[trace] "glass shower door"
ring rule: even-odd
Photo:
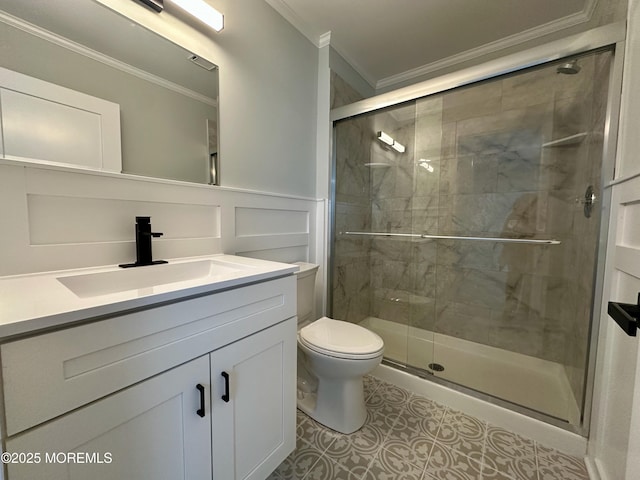
[[[601,175],[611,51],[601,50],[447,91],[395,106],[335,122],[335,186],[331,316],[360,324],[380,334],[385,342],[385,361],[427,378],[434,376],[486,396],[575,425],[580,425],[584,402],[600,215]]]
[[[407,343],[407,365],[418,368],[424,373],[438,373],[441,367],[434,359],[434,331],[436,315],[436,304],[437,282],[436,274],[437,244],[433,239],[423,238],[424,235],[437,234],[439,220],[442,160],[447,152],[447,138],[443,136],[442,119],[443,95],[436,95],[417,100],[415,107],[415,152],[411,159],[413,176],[411,207],[411,226],[406,230],[414,235],[410,243],[410,254],[413,267],[414,287],[409,298],[409,325]]]
[[[468,388],[579,425],[582,410],[599,222],[599,207],[586,216],[585,201],[589,187],[599,195],[601,184],[602,143],[611,52],[603,51],[581,56],[577,62],[579,73],[568,75],[560,68],[567,60],[444,93],[438,98],[430,97],[417,102],[416,144],[432,146],[438,153],[418,155],[416,169],[427,162],[439,171],[439,183],[427,205],[437,206],[437,226],[423,229],[421,217],[416,215],[413,230],[453,238],[428,240],[435,252],[431,258],[432,284],[424,292],[433,292],[434,304],[430,330],[433,335],[433,365],[429,370],[435,375]],[[428,113],[422,129],[420,112],[422,101]],[[438,133],[437,114],[441,118],[440,145],[434,138]],[[409,342],[409,360],[414,356]]]
[[[433,314],[424,308],[425,278],[421,270],[428,258],[416,261],[420,239],[412,236],[413,220],[418,204],[414,202],[417,185],[415,181],[415,140],[416,106],[415,101],[397,107],[337,122],[335,126],[336,157],[334,246],[333,250],[332,315],[336,318],[360,324],[379,334],[385,342],[385,360],[404,365],[412,364],[429,365],[432,357],[432,343],[428,335],[417,336],[416,322],[428,321]]]

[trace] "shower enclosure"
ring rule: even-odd
[[[575,431],[581,427],[586,395],[600,226],[603,158],[610,77],[614,50],[599,49],[455,88],[387,107],[341,118],[334,122],[333,221],[329,313],[334,317],[363,325],[384,337],[386,364],[444,383]]]

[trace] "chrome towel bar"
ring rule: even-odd
[[[507,243],[535,244],[552,245],[558,245],[562,242],[558,240],[536,239],[514,238],[492,237],[478,237],[464,236],[442,235],[400,233],[378,232],[354,232],[348,231],[346,232],[340,232],[340,234],[348,235],[371,236],[394,237],[419,238],[426,239],[460,240],[489,241]]]

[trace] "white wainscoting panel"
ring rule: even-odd
[[[31,245],[50,245],[55,244],[130,241],[134,227],[134,216],[151,216],[153,232],[162,232],[163,236],[154,243],[164,240],[182,238],[199,238],[203,237],[216,238],[220,236],[218,220],[220,206],[151,202],[136,200],[128,200],[27,194],[27,202],[29,217],[29,236]],[[66,227],[62,230],[57,224],[58,212],[67,212]]]
[[[162,237],[153,239],[153,254],[155,259],[176,258],[220,253],[233,254],[284,262],[307,261],[322,263],[324,230],[325,202],[306,198],[201,185],[40,165],[34,166],[18,162],[0,161],[0,276],[125,263],[135,261],[135,216],[150,216],[153,230],[164,233]],[[319,276],[319,289],[324,284]]]
[[[229,253],[268,260],[284,262],[307,261],[322,262],[316,259],[318,244],[323,242],[316,227],[317,210],[322,201],[293,197],[236,190],[229,191],[225,198],[229,206],[228,210],[223,207],[223,232],[233,232],[230,236],[223,235],[223,242],[225,253]]]
[[[0,103],[2,107],[2,120],[4,144],[4,152],[7,156],[28,158],[83,165],[98,169],[102,167],[102,151],[101,120],[98,115],[78,108],[74,108],[19,92],[4,89],[0,89]],[[62,143],[74,141],[72,149]],[[34,134],[38,136],[35,142]]]
[[[119,173],[122,169],[120,123],[120,108],[117,104],[0,67],[0,112],[3,143],[3,155],[7,158],[21,158],[76,165]]]
[[[258,208],[236,207],[236,237],[249,237],[259,235],[274,235],[290,233],[293,234],[305,234],[309,232],[309,212],[305,210],[284,210],[265,208]]]
[[[301,258],[308,262],[309,254],[309,238],[310,226],[309,219],[311,212],[303,210],[264,208],[235,207],[235,237],[236,253],[243,255],[264,259],[291,262]]]
[[[237,255],[250,257],[260,259],[287,263],[291,263],[298,260],[291,260],[297,258],[303,258],[308,257],[308,246],[293,246],[291,247],[284,247],[255,250],[236,252]]]
[[[123,263],[135,261],[135,216],[151,216],[153,231],[164,232],[164,236],[153,240],[154,258],[171,258],[221,253],[220,206],[208,188],[154,181],[128,176],[19,165],[1,164],[0,169],[0,216],[3,234],[0,240],[0,276]]]

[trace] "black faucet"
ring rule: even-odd
[[[152,260],[152,237],[159,237],[164,234],[151,231],[150,217],[145,217],[137,216],[135,229],[136,237],[136,262],[128,264],[119,264],[120,267],[125,268],[168,263],[166,260]]]

